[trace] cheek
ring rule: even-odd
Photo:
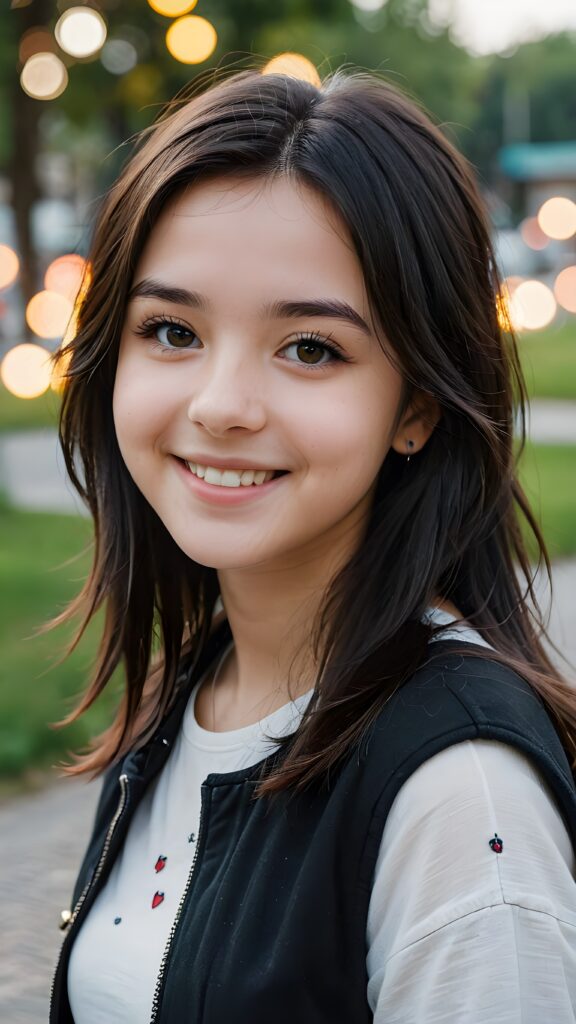
[[[141,417],[138,410],[142,408],[141,401],[138,396],[137,389],[129,385],[129,377],[120,369],[116,376],[113,395],[113,415],[116,434],[120,449],[125,457],[136,441],[141,427]]]
[[[389,396],[383,397],[379,391],[360,386],[355,392],[336,397],[332,394],[325,407],[318,401],[312,404],[306,419],[307,450],[310,466],[314,466],[331,490],[336,486],[349,489],[356,497],[371,486],[389,450],[392,440],[391,433],[397,406],[395,400],[391,402]]]
[[[113,391],[113,414],[116,433],[121,450],[136,447],[157,435],[161,430],[167,412],[168,396],[164,394],[161,386],[162,378],[158,373],[151,372],[151,368],[145,365],[139,360],[128,356],[119,359]]]

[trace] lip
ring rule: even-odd
[[[246,459],[241,456],[235,459],[229,458],[224,459],[206,455],[185,455],[180,457],[185,461],[203,466],[211,466],[215,468],[223,470],[230,469],[236,469],[262,471],[278,471],[280,467],[271,466],[270,464],[265,465],[250,459]]]
[[[288,473],[259,485],[255,485],[235,487],[227,487],[207,483],[198,477],[187,468],[183,460],[175,456],[174,461],[179,472],[184,482],[196,496],[210,504],[224,506],[230,506],[243,505],[263,498],[282,483],[288,475]],[[207,465],[215,465],[213,462]]]

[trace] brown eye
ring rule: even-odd
[[[302,361],[309,364],[316,364],[321,360],[326,351],[324,347],[319,345],[306,342],[301,342],[297,347],[298,354]]]
[[[191,347],[191,339],[197,339],[197,335],[183,324],[164,317],[150,317],[133,330],[136,335],[144,338],[155,339],[158,347],[168,350],[185,349]]]
[[[170,325],[166,324],[156,332],[159,337],[162,331],[164,333],[164,337],[168,345],[173,348],[186,348],[190,343],[190,338],[194,336],[189,330],[177,325]]]
[[[285,355],[289,362],[302,367],[308,367],[313,370],[322,370],[327,369],[337,363],[344,363],[350,361],[343,353],[337,344],[330,341],[325,336],[314,333],[299,336],[297,340],[287,345],[283,352],[287,354],[292,352],[294,358]]]

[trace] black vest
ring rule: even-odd
[[[373,1018],[367,1002],[366,925],[374,869],[388,812],[401,786],[424,761],[450,745],[474,738],[498,739],[527,754],[549,784],[576,850],[576,789],[565,752],[542,701],[526,681],[512,671],[487,660],[480,646],[461,643],[474,657],[447,653],[454,643],[434,641],[429,661],[392,696],[360,745],[326,786],[274,800],[251,800],[263,763],[235,773],[209,775],[202,785],[202,810],[195,860],[159,973],[150,1024],[368,1024]],[[92,836],[74,890],[73,912],[54,979],[50,1024],[73,1024],[65,984],[71,944],[95,897],[106,880],[142,794],[164,764],[177,735],[192,686],[231,636],[226,622],[215,633],[170,714],[149,743],[106,772]],[[277,750],[265,763],[273,762],[282,752]]]

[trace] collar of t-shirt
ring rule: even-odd
[[[231,755],[235,752],[244,751],[243,766],[248,767],[273,752],[277,745],[275,741],[279,738],[288,735],[296,730],[314,690],[312,688],[269,714],[263,714],[259,721],[237,729],[220,732],[211,731],[200,726],[195,717],[195,698],[205,675],[194,684],[183,720],[182,727],[184,738],[198,751],[203,751],[205,756]],[[464,623],[460,623],[452,629],[444,629],[432,639],[450,640],[454,639],[476,643],[483,646],[491,647],[476,630]],[[422,620],[444,626],[456,620],[451,613],[434,606],[428,606]],[[223,654],[223,656],[234,646],[232,640]]]

